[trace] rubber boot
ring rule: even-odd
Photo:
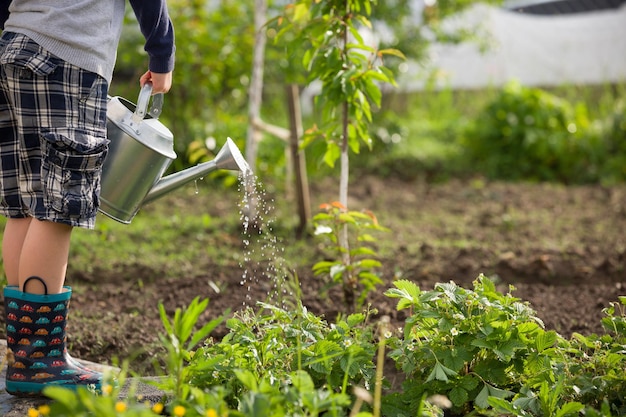
[[[102,375],[78,365],[68,354],[66,348],[66,324],[71,291],[71,287],[65,287],[61,294],[33,294],[20,291],[17,287],[9,286],[4,289],[5,310],[7,327],[7,354],[8,362],[6,378],[6,390],[11,394],[19,396],[40,395],[45,386],[58,385],[70,388],[85,386],[99,392],[102,384]]]
[[[77,367],[86,372],[94,374],[98,374],[100,373],[96,371],[88,368],[82,364],[68,353],[66,348],[64,353],[67,361]],[[16,286],[7,286],[6,288],[9,290],[16,290],[17,292],[18,287]]]

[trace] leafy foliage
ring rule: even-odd
[[[607,315],[604,321],[615,335],[589,336],[576,335],[569,341],[552,331],[545,331],[530,306],[509,294],[504,295],[498,292],[494,284],[483,275],[474,282],[474,291],[461,288],[452,282],[439,284],[431,291],[422,291],[415,283],[398,280],[386,295],[398,299],[398,310],[410,310],[411,316],[407,318],[403,337],[395,340],[395,346],[390,355],[407,376],[403,392],[390,396],[390,403],[398,407],[403,406],[409,415],[421,405],[413,401],[427,394],[445,394],[452,401],[454,414],[465,414],[475,410],[493,409],[510,414],[524,416],[558,416],[576,415],[585,408],[598,410],[607,407],[619,415],[624,412],[625,358],[624,308],[625,298],[605,311]]]
[[[320,125],[309,130],[304,145],[317,138],[323,138],[328,147],[323,160],[332,167],[345,147],[344,141],[353,152],[358,153],[362,142],[371,147],[371,140],[367,127],[372,119],[372,106],[381,106],[382,93],[379,83],[395,84],[393,75],[381,59],[386,55],[404,56],[400,51],[393,49],[378,50],[373,46],[367,44],[359,29],[373,27],[368,18],[376,2],[371,0],[359,0],[341,4],[331,1],[321,1],[301,0],[287,7],[279,37],[288,31],[294,38],[287,46],[298,51],[305,50],[301,65],[306,69],[308,82],[318,81],[321,85],[321,92],[316,98],[317,107],[321,113]]]
[[[369,231],[386,231],[388,230],[379,224],[374,214],[368,211],[363,212],[350,210],[338,202],[324,204],[320,207],[323,211],[314,216],[315,234],[326,238],[327,248],[332,254],[332,260],[326,260],[318,262],[313,266],[313,273],[330,278],[331,285],[338,284],[342,286],[346,307],[352,310],[363,305],[369,293],[375,289],[382,281],[375,270],[383,265],[376,258],[376,252],[372,246],[377,240]],[[347,245],[340,245],[340,233],[347,227],[349,237]]]
[[[502,398],[512,396],[519,383],[515,373],[522,372],[525,356],[538,345],[545,350],[554,340],[557,334],[543,331],[541,322],[534,316],[530,307],[509,295],[503,295],[496,291],[495,285],[485,277],[480,277],[474,284],[474,291],[461,288],[452,282],[439,284],[431,291],[421,291],[414,283],[407,281],[394,282],[395,287],[385,292],[388,296],[399,299],[398,309],[410,309],[411,315],[406,321],[403,338],[398,338],[391,356],[408,377],[400,397],[406,400],[412,409],[419,405],[412,402],[426,393],[435,393],[447,395],[457,411],[469,412],[468,403],[484,409],[488,406],[487,399],[491,396]]]
[[[613,112],[606,117],[598,134],[601,137],[600,142],[605,153],[606,157],[606,163],[601,164],[600,173],[600,177],[603,182],[610,183],[618,183],[626,181],[626,141],[623,139],[626,138],[626,104],[622,99],[615,104]]]
[[[478,171],[492,178],[515,180],[526,179],[544,181],[581,182],[594,179],[598,146],[593,139],[582,135],[589,124],[584,106],[575,108],[568,102],[540,89],[524,87],[516,82],[512,82],[503,88],[499,95],[476,118],[467,133],[464,144]]]
[[[165,382],[158,385],[168,393],[161,403],[152,404],[133,400],[133,386],[128,400],[118,400],[120,386],[124,386],[126,371],[118,375],[118,385],[108,378],[100,394],[81,387],[77,391],[51,385],[45,392],[54,402],[29,411],[29,416],[148,417],[158,415],[205,417],[229,416],[250,417],[344,416],[351,412],[361,417],[443,416],[442,408],[451,407],[447,415],[512,415],[530,417],[590,415],[607,417],[626,414],[626,296],[605,310],[608,334],[587,336],[575,335],[568,341],[553,331],[545,331],[529,305],[507,293],[500,293],[492,281],[479,275],[472,290],[461,288],[452,282],[437,284],[433,290],[423,291],[414,282],[398,280],[385,294],[398,300],[398,309],[410,313],[399,336],[383,325],[376,331],[370,323],[370,312],[352,314],[331,324],[307,311],[300,303],[289,309],[261,303],[258,313],[249,308],[227,320],[228,334],[218,342],[206,337],[219,318],[195,330],[207,302],[197,299],[185,309],[176,310],[172,319],[162,312],[162,320],[166,331],[162,338],[169,357]],[[384,394],[372,411],[359,409],[370,390],[380,393],[382,373],[380,353],[376,348],[388,344],[392,349],[388,354],[404,374],[403,391]],[[204,341],[203,345],[194,351],[195,343]]]
[[[177,398],[185,398],[188,396],[186,380],[186,375],[187,369],[184,364],[189,361],[192,349],[201,342],[205,340],[212,331],[220,324],[224,317],[219,317],[212,320],[205,324],[199,329],[195,328],[200,316],[205,310],[208,303],[208,298],[201,301],[197,296],[184,311],[180,308],[175,311],[172,321],[169,320],[163,304],[159,304],[159,311],[162,322],[165,328],[167,337],[160,334],[161,341],[168,351],[168,369],[172,377],[165,380],[164,388],[169,388],[173,390]],[[173,386],[168,386],[168,382],[173,382]]]
[[[228,392],[230,405],[236,406],[240,397],[259,391],[272,394],[272,402],[285,412],[308,411],[316,415],[324,409],[342,408],[349,404],[348,389],[358,385],[370,386],[373,382],[374,368],[372,361],[376,346],[372,339],[372,331],[367,322],[368,314],[354,314],[331,324],[308,312],[301,304],[292,312],[268,304],[261,304],[263,315],[247,309],[228,321],[229,332],[220,342],[209,342],[202,348],[196,351],[189,365],[189,383],[201,389],[222,387]],[[332,394],[333,389],[339,394]]]

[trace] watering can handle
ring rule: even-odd
[[[135,111],[132,117],[133,122],[138,125],[145,117],[147,113],[154,118],[158,118],[161,113],[163,104],[163,94],[161,93],[153,95],[152,106],[149,111],[147,110],[150,99],[152,95],[152,84],[148,82],[141,88]]]

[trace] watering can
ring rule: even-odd
[[[122,223],[129,224],[142,206],[192,181],[203,177],[210,172],[218,169],[239,170],[245,174],[251,169],[230,137],[217,154],[214,160],[162,177],[172,162],[177,156],[173,148],[173,136],[170,130],[158,120],[163,104],[163,94],[152,95],[152,86],[147,82],[141,89],[136,105],[121,97],[109,97],[107,112],[107,134],[110,141],[108,153],[102,168],[100,202],[99,211],[109,217]],[[152,97],[152,106],[148,107]]]

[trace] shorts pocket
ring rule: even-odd
[[[95,216],[99,205],[100,179],[102,166],[108,149],[106,139],[98,140],[88,135],[74,132],[74,141],[57,133],[46,133],[41,136],[42,160],[41,179],[44,191],[44,202],[47,207],[59,213],[63,217],[68,219],[87,218]],[[89,143],[95,143],[98,145],[90,147],[85,145]]]
[[[59,63],[59,59],[53,55],[42,49],[39,45],[22,35],[15,35],[8,43],[5,47],[0,58],[0,64],[14,68],[16,72],[28,70],[38,76],[46,76],[55,71]]]

